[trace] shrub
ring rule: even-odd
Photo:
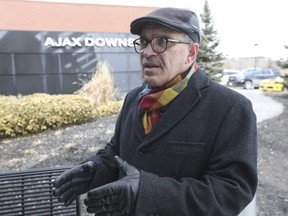
[[[117,115],[120,111],[123,104],[123,101],[111,101],[111,102],[101,105],[92,109],[92,114],[93,118],[108,116],[113,115]]]
[[[13,96],[0,96],[0,138],[21,136],[42,131],[51,128],[51,129],[63,126],[82,123],[95,118],[113,115],[117,115],[121,109],[122,101],[114,101],[95,107],[94,108],[88,100],[79,95],[55,95],[41,94],[37,93],[29,96],[25,96],[19,99]]]
[[[46,129],[59,127],[65,125],[83,123],[92,117],[92,108],[90,103],[85,99],[79,95],[59,95],[37,94],[33,94],[19,99],[11,96],[8,97],[0,96],[0,137],[14,137],[18,135],[24,135],[41,131]]]

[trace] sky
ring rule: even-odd
[[[220,41],[218,48],[218,51],[228,58],[236,58],[262,56],[270,58],[275,60],[288,58],[288,49],[284,49],[284,45],[288,45],[288,0],[208,0],[208,4],[213,18],[214,28],[217,32],[217,36]],[[178,0],[174,1],[152,0],[127,0],[123,1],[119,0],[49,0],[53,2],[57,2],[98,4],[140,6],[163,7],[169,7],[188,8],[194,11],[198,16],[200,21],[200,16],[203,12],[204,4],[204,0]],[[200,23],[200,28],[204,25]],[[42,0],[34,0],[38,1]]]

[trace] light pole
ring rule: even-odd
[[[259,45],[256,43],[254,45],[255,49],[255,53],[254,64],[254,68],[256,72],[257,62],[257,56],[256,47]]]

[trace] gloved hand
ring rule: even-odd
[[[89,186],[96,172],[96,165],[93,161],[89,161],[80,165],[76,165],[76,166],[66,171],[55,179],[53,183],[53,184],[55,188],[53,192],[53,195],[57,197],[60,202],[64,202],[65,206],[69,206],[76,198],[78,196],[88,191],[89,190]]]
[[[87,213],[95,213],[95,216],[106,216],[123,216],[131,213],[134,211],[138,192],[140,177],[140,172],[134,167],[130,165],[119,157],[115,156],[116,163],[120,170],[123,171],[126,176],[121,179],[111,183],[102,186],[92,190],[88,192],[87,197],[84,202],[87,207]]]

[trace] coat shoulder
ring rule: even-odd
[[[229,88],[209,79],[201,69],[199,69],[195,75],[194,79],[191,80],[191,88],[195,90],[195,88],[198,89],[202,99],[206,97],[207,96],[211,102],[215,102],[216,104],[221,103],[234,103],[241,100],[245,101],[249,101],[249,99],[247,98],[242,94],[234,90]]]
[[[235,102],[240,100],[243,101],[250,101],[247,97],[240,93],[235,90],[231,89],[216,82],[212,81],[211,82],[211,86],[210,84],[211,89],[210,90],[211,94],[212,94],[221,101],[235,101]]]

